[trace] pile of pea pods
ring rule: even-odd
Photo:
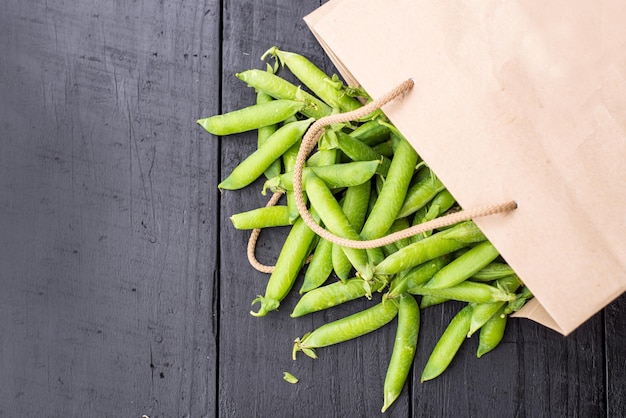
[[[287,202],[231,215],[234,228],[252,230],[289,225],[290,230],[269,276],[264,294],[253,301],[260,308],[251,315],[262,316],[277,309],[301,275],[300,299],[290,316],[298,317],[360,298],[372,299],[372,292],[382,292],[382,296],[367,309],[326,324],[294,340],[293,357],[299,351],[316,359],[316,349],[349,340],[379,329],[397,317],[396,337],[383,388],[383,412],[396,400],[405,384],[414,360],[420,325],[420,309],[451,300],[467,303],[452,319],[435,347],[421,374],[421,382],[435,378],[445,371],[465,339],[479,332],[478,358],[494,349],[502,339],[508,315],[520,309],[532,295],[472,220],[437,230],[423,233],[373,249],[357,249],[340,246],[318,236],[303,221],[296,206],[293,191],[293,169],[303,135],[314,121],[330,114],[358,109],[371,98],[364,91],[346,86],[334,74],[331,78],[304,56],[272,47],[261,58],[275,61],[264,70],[254,68],[235,75],[257,92],[257,103],[234,111],[197,120],[198,124],[211,134],[221,136],[256,130],[258,134],[258,147],[217,186],[221,189],[234,190],[244,188],[265,175],[264,193],[285,193]],[[322,135],[316,148],[307,158],[302,180],[305,200],[314,219],[338,237],[360,240],[376,239],[441,216],[458,209],[455,199],[402,135],[398,132],[380,110],[360,120],[329,126]],[[298,86],[279,75],[286,70],[302,84]]]

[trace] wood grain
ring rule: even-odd
[[[2,344],[0,367],[5,383],[0,408],[4,416],[212,416],[215,410],[216,326],[212,317],[214,257],[209,248],[215,247],[217,146],[200,135],[193,119],[203,111],[218,109],[216,97],[203,93],[219,88],[219,58],[211,46],[219,42],[219,3],[147,2],[31,2],[3,1],[1,30],[2,165],[0,262],[3,288],[0,304]]]

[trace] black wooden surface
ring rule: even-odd
[[[264,291],[266,275],[251,268],[244,257],[248,233],[232,229],[229,215],[265,204],[260,182],[243,191],[218,193],[216,185],[255,146],[253,133],[216,139],[197,127],[195,119],[238,108],[254,102],[254,92],[234,77],[234,72],[263,66],[259,55],[274,44],[306,55],[330,73],[332,66],[301,18],[320,5],[320,1],[146,1],[4,1],[0,3],[0,329],[0,417],[117,417],[380,416],[382,385],[393,341],[395,323],[363,338],[317,351],[320,358],[291,360],[291,341],[315,327],[368,306],[367,301],[356,301],[330,311],[292,320],[288,315],[298,298],[295,291],[265,319],[249,316],[251,300]],[[432,347],[458,306],[447,304],[425,310],[413,377],[387,416],[487,417],[626,416],[625,314],[626,298],[622,296],[567,338],[527,320],[511,320],[501,347],[480,359],[475,358],[476,338],[467,341],[445,375],[420,385],[419,376]],[[280,229],[260,236],[259,259],[273,262],[287,231]],[[296,386],[282,381],[283,370],[301,378]]]

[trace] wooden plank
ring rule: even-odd
[[[3,290],[0,294],[0,372],[4,381],[0,397],[0,416],[213,416],[215,412],[216,326],[212,320],[214,256],[217,195],[212,182],[217,168],[217,144],[202,136],[194,120],[202,113],[217,110],[217,98],[206,93],[217,90],[219,57],[214,48],[219,42],[219,2],[92,1],[27,3],[10,0],[0,6],[0,124],[2,131],[0,150],[0,266]]]
[[[297,319],[290,318],[289,314],[297,300],[298,282],[290,295],[281,305],[278,312],[272,312],[262,319],[249,316],[250,302],[264,291],[268,276],[251,269],[245,258],[246,245],[249,233],[234,230],[227,217],[234,213],[264,205],[268,198],[260,195],[261,181],[243,190],[223,192],[221,207],[222,215],[220,273],[221,284],[219,398],[219,416],[364,416],[378,413],[383,404],[382,387],[395,331],[392,323],[386,329],[358,340],[318,350],[319,359],[313,360],[300,354],[295,362],[291,360],[292,340],[324,323],[372,305],[364,300],[331,311]],[[281,0],[272,2],[226,1],[224,11],[223,112],[254,103],[254,92],[234,77],[234,73],[251,68],[266,68],[259,58],[272,45],[303,54],[325,70],[332,72],[332,66],[301,19],[319,4]],[[228,175],[237,163],[255,149],[256,135],[252,133],[222,138],[222,178]],[[287,231],[283,229],[276,231],[264,231],[259,242],[259,259],[269,263],[276,259]],[[408,416],[406,390],[405,395],[387,416]],[[301,380],[293,386],[281,379],[283,371],[291,372]]]
[[[626,363],[624,360],[626,352],[626,323],[623,318],[626,312],[626,295],[622,295],[605,309],[606,366],[607,380],[606,390],[607,402],[607,417],[621,417],[626,416]]]

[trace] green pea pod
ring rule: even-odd
[[[259,147],[263,145],[266,141],[278,128],[278,124],[272,124],[265,126],[259,127],[257,130],[257,146]],[[265,177],[268,179],[280,174],[281,168],[281,163],[279,159],[276,159],[264,172]],[[269,102],[275,100],[271,96],[261,91],[257,91],[257,96],[256,103],[261,104]]]
[[[471,279],[475,281],[490,281],[495,280],[515,274],[513,270],[508,264],[494,261],[473,275]]]
[[[460,223],[447,230],[436,233],[422,240],[413,243],[401,249],[395,253],[387,257],[375,267],[376,274],[388,275],[392,275],[414,267],[425,262],[453,252],[468,245],[474,240],[478,239],[477,235],[482,236],[483,240],[485,239],[480,230],[470,225],[474,223],[469,221]],[[455,239],[458,237],[462,238],[459,240]]]
[[[307,268],[304,276],[303,283],[299,291],[300,294],[308,292],[321,286],[328,278],[332,272],[333,267],[331,257],[331,253],[333,244],[329,241],[322,239],[320,239],[313,254],[312,258]]]
[[[313,289],[301,297],[290,316],[293,317],[299,317],[311,313],[327,309],[352,300],[365,296],[365,291],[360,278],[354,278],[343,282],[337,282]]]
[[[471,221],[465,221],[458,224],[451,228],[441,231],[443,239],[454,240],[467,244],[471,244],[481,242],[486,240],[486,237],[474,222],[470,220]]]
[[[363,239],[373,239],[381,237],[388,231],[396,217],[404,201],[414,170],[419,158],[417,154],[410,144],[404,138],[399,143],[393,158],[385,181],[372,210],[364,224],[360,234]]]
[[[303,180],[307,177],[308,173],[312,172],[326,183],[329,188],[334,189],[357,186],[367,182],[375,174],[381,161],[373,160],[371,161],[365,161],[333,164],[324,166],[306,167],[303,170]],[[264,190],[268,189],[274,192],[279,191],[289,191],[293,190],[293,172],[290,171],[265,181]],[[306,191],[306,185],[303,181],[304,190]]]
[[[497,312],[504,306],[506,302],[494,302],[492,303],[478,303],[474,304],[471,321],[470,328],[467,337],[469,338],[477,331]]]
[[[460,256],[456,258],[434,275],[423,287],[433,289],[439,289],[453,286],[463,282],[497,258],[499,254],[496,248],[487,240],[478,244]]]
[[[292,100],[275,100],[270,102],[248,106],[234,111],[197,120],[198,124],[211,134],[222,136],[244,132],[257,129],[264,126],[271,125],[282,122],[303,109],[304,103]]]
[[[385,378],[383,391],[384,395],[384,404],[380,412],[385,412],[399,396],[405,384],[414,360],[418,338],[420,322],[420,314],[419,307],[414,297],[410,295],[404,294],[399,300],[398,318],[396,335],[391,357]]]
[[[369,182],[365,182],[358,185],[348,187],[345,192],[342,204],[342,210],[348,220],[355,231],[359,231],[362,227],[366,217],[369,203],[371,188]],[[335,272],[342,281],[346,280],[351,272],[352,266],[350,262],[342,248],[335,244],[332,251],[332,261]]]
[[[386,140],[388,141],[383,142],[372,147],[372,149],[384,157],[391,158],[392,158],[395,151],[392,145],[392,141],[390,140]]]
[[[314,119],[311,118],[306,120],[290,123],[283,126],[279,129],[259,148],[242,161],[231,173],[227,178],[218,185],[219,188],[231,190],[240,189],[250,184],[260,177],[267,168],[278,158],[292,146],[301,139],[304,134]]]
[[[380,124],[378,118],[364,123],[349,133],[350,136],[371,147],[387,140],[390,138],[390,130],[387,126]]]
[[[285,170],[290,172],[294,169],[301,142],[301,140],[299,140],[289,148],[282,156],[283,163]],[[293,190],[288,190],[286,193],[287,204],[289,211],[290,221],[293,223],[300,215],[298,209],[296,205],[296,201],[295,196]],[[306,193],[302,196],[306,199]]]
[[[504,307],[501,307],[481,328],[479,336],[479,343],[477,351],[477,356],[478,358],[492,350],[500,343],[503,338],[506,326],[507,316],[504,312]]]
[[[282,226],[287,226],[293,224],[290,219],[289,208],[283,205],[278,205],[274,206],[257,208],[252,210],[235,214],[230,217],[230,219],[236,229],[244,230]]]
[[[281,51],[275,46],[264,53],[262,59],[271,54],[279,59],[283,65],[287,66],[292,73],[306,86],[321,99],[332,107],[337,108],[344,112],[354,110],[362,106],[360,102],[354,98],[347,95],[343,89],[341,83],[334,82],[331,78],[308,59],[302,55],[291,52]]]
[[[425,283],[448,262],[448,257],[442,256],[426,262],[411,269],[392,283],[392,285],[387,295],[387,297],[392,299],[398,297],[409,289]]]
[[[331,262],[335,273],[340,280],[344,282],[348,279],[353,267],[349,259],[345,253],[342,247],[336,244],[333,244],[331,252]]]
[[[428,207],[424,206],[415,212],[413,216],[412,225],[417,225],[423,223],[426,215],[428,211]],[[413,235],[410,239],[412,244],[419,241],[432,235],[432,231],[427,231],[416,235]]]
[[[257,302],[261,304],[260,309],[256,312],[249,312],[254,316],[264,316],[270,311],[278,309],[280,302],[284,299],[291,289],[310,251],[316,235],[304,222],[300,217],[293,226],[286,239],[267,284],[264,297],[260,295],[252,301],[253,306]]]
[[[450,300],[446,298],[427,295],[423,295],[420,301],[420,305],[421,309],[425,309],[425,308],[441,304]]]
[[[435,196],[430,203],[428,210],[423,219],[424,222],[429,221],[438,217],[443,214],[455,204],[456,200],[448,190],[444,189]]]
[[[396,243],[389,243],[391,244],[387,244],[382,247],[381,248],[383,252],[383,258],[388,256],[398,251],[399,248],[398,247]]]
[[[341,237],[351,239],[359,239],[359,236],[350,223],[349,219],[345,215],[340,206],[328,188],[325,182],[315,175],[314,173],[310,172],[305,179],[307,193],[312,206],[320,216],[323,223],[329,231]],[[366,280],[373,280],[373,272],[367,254],[364,250],[349,248],[344,248],[344,252],[361,277]]]
[[[432,172],[429,167],[423,167],[418,172],[416,176],[416,180],[407,191],[405,199],[397,215],[398,218],[406,217],[414,213],[429,203],[438,193],[442,191],[445,187],[437,177]]]
[[[470,325],[472,309],[472,305],[468,305],[457,313],[451,321],[435,346],[424,368],[421,378],[421,382],[431,380],[442,374],[451,363],[463,342],[466,338]]]
[[[316,167],[329,165],[337,163],[338,154],[337,150],[319,150],[319,149],[309,156],[306,163],[308,167]]]
[[[332,113],[332,108],[322,101],[286,80],[269,72],[256,69],[251,69],[236,74],[236,77],[243,81],[258,91],[262,91],[277,99],[298,101],[303,105],[298,111],[307,117],[319,119]]]
[[[351,161],[357,161],[380,160],[381,163],[378,169],[377,173],[383,176],[387,176],[391,161],[390,159],[383,156],[378,152],[372,148],[358,140],[342,132],[336,132],[327,143],[327,146],[333,149],[340,149]]]
[[[301,338],[297,338],[294,342],[292,358],[296,360],[296,353],[300,351],[313,358],[317,358],[314,349],[328,346],[350,340],[374,331],[385,325],[394,319],[398,312],[398,306],[393,301],[381,302],[371,307],[348,316],[323,325],[312,332],[306,334]]]
[[[387,234],[390,234],[404,230],[410,227],[408,218],[397,218],[392,224]],[[410,238],[405,238],[395,242],[398,249],[406,246],[410,244],[411,242]]]
[[[467,281],[453,286],[442,288],[430,288],[425,285],[421,286],[416,286],[408,289],[409,293],[417,295],[426,295],[444,298],[451,300],[478,303],[489,303],[501,301],[515,301],[516,295],[499,288],[483,283]]]

